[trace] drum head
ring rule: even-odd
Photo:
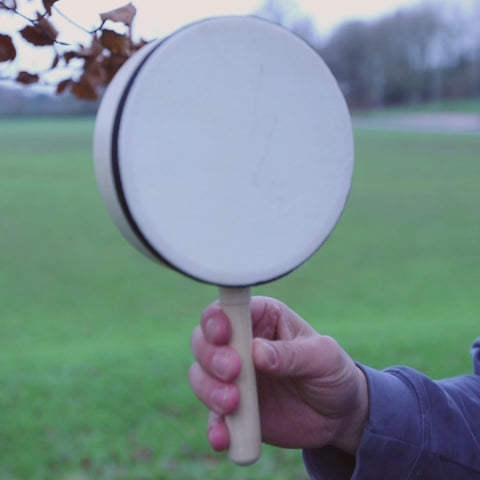
[[[296,36],[280,27],[253,17],[220,17],[199,22],[182,29],[164,40],[148,46],[127,62],[107,91],[98,115],[95,139],[95,153],[100,187],[108,207],[120,229],[141,251],[187,275],[204,282],[225,286],[246,286],[267,282],[286,274],[304,262],[322,245],[333,229],[346,203],[352,179],[354,158],[351,122],[344,99],[333,76],[315,51]]]

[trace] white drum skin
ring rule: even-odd
[[[253,17],[220,17],[199,22],[182,29],[164,40],[149,44],[125,64],[107,90],[98,115],[95,134],[95,158],[97,178],[107,207],[120,230],[137,249],[193,278],[216,285],[246,286],[264,283],[289,273],[313,255],[332,231],[345,205],[353,175],[353,137],[348,110],[335,80],[322,60],[307,44],[283,28]]]

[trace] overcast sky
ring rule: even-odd
[[[138,9],[136,29],[139,34],[151,37],[162,36],[175,30],[186,23],[210,16],[230,14],[249,14],[262,6],[263,0],[134,0],[134,4]],[[364,0],[360,1],[344,0],[279,0],[281,4],[304,13],[311,14],[321,31],[326,32],[336,25],[349,18],[369,18],[383,14],[396,8],[418,2],[418,0]],[[84,3],[77,0],[60,0],[57,6],[74,18],[77,18],[88,24],[93,25],[97,22],[97,12],[110,10],[122,4],[122,0],[98,0],[94,2],[95,8],[85,8]]]
[[[210,16],[230,14],[250,14],[263,5],[264,0],[132,0],[138,11],[136,23],[137,34],[149,37],[158,37],[170,33],[186,23]],[[420,0],[364,0],[355,2],[350,0],[281,0],[277,3],[301,14],[305,13],[310,14],[318,25],[320,31],[325,33],[346,19],[357,18],[370,18],[381,15],[400,7],[416,3]],[[59,0],[56,4],[61,11],[87,28],[98,26],[98,13],[110,10],[125,4],[128,0],[97,0],[86,7],[84,2],[76,0]],[[0,17],[0,29],[16,24],[11,15],[1,12]],[[39,0],[31,2],[20,2],[23,10],[39,8]],[[441,3],[450,0],[435,0]],[[27,10],[27,14],[32,13]]]
[[[264,4],[263,0],[131,0],[137,8],[137,15],[134,26],[135,37],[142,37],[148,40],[164,36],[193,21],[216,15],[239,14],[248,14],[254,12]],[[321,35],[327,35],[331,30],[344,21],[356,18],[371,19],[393,11],[399,8],[418,3],[422,0],[278,0],[291,13],[292,17],[310,15],[316,24]],[[87,29],[93,29],[99,25],[99,13],[111,10],[125,4],[129,0],[99,0],[87,3],[76,0],[60,0],[55,4],[66,15]],[[40,71],[46,69],[52,60],[51,49],[31,48],[25,47],[23,41],[17,41],[17,46],[21,48],[15,65],[0,65],[0,76],[8,75],[8,69],[24,68],[30,71]],[[88,43],[89,38],[78,29],[73,27],[56,14],[52,19],[60,32],[59,39],[73,44]],[[0,10],[0,33],[13,32],[24,26],[25,21]],[[39,8],[41,4],[40,0],[20,2],[23,9],[28,8],[32,11],[24,11],[28,15],[35,17],[35,8]],[[480,0],[428,0],[439,5],[453,2],[459,5],[465,2],[476,2]]]

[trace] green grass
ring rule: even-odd
[[[299,452],[266,448],[260,463],[248,468],[233,467],[220,455],[211,454],[205,438],[206,411],[191,394],[186,375],[192,359],[188,339],[205,305],[216,297],[216,289],[196,283],[144,259],[122,239],[107,215],[96,188],[91,159],[92,119],[14,120],[0,119],[0,418],[0,480],[182,479],[306,479]],[[480,160],[480,137],[450,136],[361,131],[356,133],[357,160],[354,187],[345,213],[331,238],[312,260],[288,277],[254,291],[278,297],[298,311],[321,332],[335,336],[357,360],[379,368],[394,364],[407,364],[437,378],[471,372],[468,349],[479,332],[480,286]]]
[[[453,113],[476,114],[480,114],[480,97],[472,97],[474,98],[423,103],[390,107],[368,111],[359,111],[354,113],[361,116],[376,117],[385,117],[408,113]]]

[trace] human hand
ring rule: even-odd
[[[332,445],[354,455],[359,443],[368,412],[368,393],[365,375],[342,348],[330,337],[320,335],[298,315],[279,301],[263,297],[253,297],[251,305],[254,338],[253,349],[253,359],[256,370],[261,423],[262,440],[267,443],[286,448],[315,448]],[[217,451],[226,450],[229,444],[229,434],[224,418],[235,411],[241,401],[239,392],[234,383],[241,370],[241,360],[237,352],[228,346],[231,334],[230,324],[218,302],[209,306],[203,314],[201,324],[192,335],[192,349],[197,362],[190,368],[190,382],[193,390],[200,399],[211,410],[208,429],[209,444]]]

